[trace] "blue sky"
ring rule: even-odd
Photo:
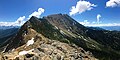
[[[72,17],[76,20],[81,23],[83,23],[83,25],[94,25],[98,24],[101,25],[99,24],[110,25],[108,24],[115,25],[113,24],[119,25],[120,23],[120,0],[84,0],[84,2],[79,0],[1,0],[0,3],[0,26],[5,25],[4,23],[8,24],[8,25],[17,21],[18,20],[22,20],[23,22],[22,18],[24,18],[24,22],[31,17],[28,16],[30,15],[34,15],[35,13],[34,14],[35,10],[37,14],[39,8],[41,8],[45,10],[41,12],[41,10],[38,15],[38,16],[43,17],[41,16],[46,16],[51,14],[55,14],[59,13],[66,14],[70,15],[70,13],[73,5],[75,8],[74,7],[73,13],[74,12],[71,16]],[[94,4],[94,6],[90,5],[89,7],[85,9],[84,7],[87,7],[83,4],[90,4],[88,3],[93,4]],[[100,15],[99,19],[99,23],[96,22],[98,22],[97,17],[97,15]],[[81,8],[83,8],[83,12],[81,12],[81,10],[79,8],[83,7]],[[78,8],[76,7],[77,3],[80,7]],[[91,8],[92,6],[92,9],[89,10],[89,8]],[[119,4],[117,4],[113,3],[115,2]],[[76,12],[74,10],[77,10],[78,9]],[[82,6],[81,6],[81,5],[82,2]]]

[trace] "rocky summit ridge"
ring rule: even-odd
[[[17,59],[22,60],[86,60],[98,60],[96,59],[105,60],[116,60],[120,59],[120,32],[118,31],[99,30],[86,27],[80,24],[68,15],[66,14],[52,14],[54,15],[49,15],[42,18],[38,18],[33,16],[22,26],[14,37],[12,37],[6,41],[0,47],[1,54],[0,57],[1,60]]]
[[[42,20],[41,18],[39,19],[35,17],[31,17],[30,20],[29,20],[22,26],[21,27],[16,35],[9,40],[7,41],[2,45],[1,46],[2,48],[1,49],[0,60],[78,60],[82,59],[83,60],[87,59],[87,60],[91,59],[93,60],[97,60],[92,54],[90,51],[86,51],[82,48],[77,46],[78,45],[68,43],[67,39],[65,38],[61,32],[59,32],[59,31],[56,27],[52,25],[45,19],[43,18]],[[67,41],[64,41],[65,40]]]

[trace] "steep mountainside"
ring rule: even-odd
[[[62,33],[52,25],[45,19],[39,19],[35,17],[31,17],[31,19],[24,24],[20,29],[16,36],[15,36],[7,42],[4,44],[2,48],[4,48],[1,53],[0,58],[2,60],[18,59],[21,60],[64,60],[62,59],[67,60],[81,60],[79,59],[86,60],[84,59],[88,60],[90,59],[92,60],[96,60],[96,57],[95,59],[91,52],[87,51],[86,51],[83,49],[74,44],[69,44],[69,43]],[[61,41],[63,42],[60,42]]]
[[[13,36],[17,33],[19,28],[11,28],[7,29],[0,29],[0,45],[4,42],[11,38]]]
[[[0,38],[2,38],[8,36],[17,32],[19,28],[11,28],[9,29],[0,29]]]
[[[95,56],[101,59],[113,59],[111,58],[115,59],[119,59],[120,55],[120,32],[118,31],[108,31],[103,29],[99,30],[101,29],[97,30],[99,29],[93,29],[86,27],[83,26],[77,22],[69,16],[65,14],[57,14],[53,15],[50,15],[46,17],[43,17],[46,19],[54,26],[63,31],[64,33],[67,37],[66,37],[69,41],[74,43],[77,44],[77,45],[82,47],[87,50],[92,51]]]
[[[7,54],[8,53],[3,54],[1,53],[4,58],[1,59],[5,59],[5,56],[9,57],[9,54],[15,55],[15,56],[11,56],[16,58],[16,55],[18,56],[20,51],[26,50],[26,51],[30,50],[31,53],[35,53],[34,54],[30,59],[34,57],[36,58],[36,56],[42,58],[39,56],[35,54],[39,53],[34,52],[37,47],[39,51],[40,52],[46,54],[44,49],[43,48],[47,47],[48,49],[46,50],[56,49],[59,44],[61,46],[59,51],[63,51],[59,54],[63,53],[64,56],[65,54],[64,58],[72,59],[72,57],[68,58],[67,54],[69,55],[72,50],[73,54],[73,59],[78,59],[78,60],[82,58],[82,59],[86,58],[86,57],[90,59],[94,58],[95,59],[93,56],[101,60],[119,60],[120,58],[120,32],[116,31],[98,30],[92,29],[84,26],[80,24],[69,16],[65,14],[53,14],[55,15],[51,15],[41,18],[31,17],[31,19],[29,20],[21,27],[16,35],[17,36],[15,36],[8,40],[3,44],[1,46],[1,51],[4,52],[10,52]],[[82,57],[80,58],[75,58],[74,53],[75,53],[74,48],[77,51],[81,51],[76,53],[80,53],[84,54],[84,57],[80,55],[77,55]],[[30,39],[33,42],[32,40],[34,40],[34,44],[26,47],[26,42],[27,44]],[[87,55],[89,56],[86,56],[86,54],[88,52],[82,52],[84,51],[90,51]],[[83,51],[79,50],[80,46],[81,47]],[[52,43],[47,43],[44,41],[48,41]],[[25,54],[21,56],[24,57],[27,55]],[[58,44],[56,45],[51,45],[54,43]],[[65,49],[68,47],[70,47],[69,49]],[[32,48],[33,52],[31,52],[30,48],[31,50]],[[46,58],[50,59],[48,58],[51,58],[47,56]],[[65,47],[63,49],[63,46],[67,46]],[[52,56],[51,59],[53,58],[53,55],[50,56]],[[70,52],[65,52],[65,51],[69,51]],[[55,51],[51,52],[54,53],[54,52]],[[32,54],[28,55],[31,56],[31,55]],[[19,58],[21,58],[20,55]],[[43,46],[45,47],[40,47]],[[91,53],[92,51],[92,55]],[[45,54],[44,56],[46,56]],[[60,56],[62,56],[61,54]],[[25,57],[24,59],[26,59]],[[32,39],[33,38],[35,39]],[[73,46],[74,45],[76,46]],[[84,49],[86,50],[83,50]]]

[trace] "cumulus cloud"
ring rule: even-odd
[[[89,20],[84,20],[83,22],[79,22],[80,24],[85,25],[89,24],[91,23],[87,21]]]
[[[17,23],[21,24],[24,19],[25,21],[25,16],[21,17],[19,17],[16,22]]]
[[[29,15],[29,17],[27,19],[25,16],[19,17],[16,21],[12,22],[0,22],[0,26],[20,26],[24,24],[27,20],[33,16],[35,16],[39,18],[42,13],[44,13],[45,10],[43,8],[39,8],[38,11],[36,11]]]
[[[0,26],[20,26],[25,23],[25,16],[21,16],[23,17],[19,17],[16,21],[12,22],[0,22]]]
[[[35,16],[39,18],[42,13],[44,13],[45,10],[43,8],[39,8],[38,11],[33,12],[30,16],[29,14],[29,18],[33,16]]]
[[[76,6],[72,6],[72,8],[70,10],[69,14],[71,15],[75,15],[77,13],[81,14],[82,13],[86,11],[92,10],[95,6],[96,8],[96,5],[91,3],[87,1],[81,1],[81,0],[77,2]]]
[[[99,24],[100,21],[99,21],[101,17],[101,15],[99,14],[97,14],[97,23]]]
[[[106,7],[119,7],[120,5],[120,0],[110,0],[106,2]]]
[[[94,22],[90,22],[87,20],[83,20],[85,21],[80,21],[79,23],[85,26],[94,27],[107,26],[120,26],[120,23],[102,23],[102,22],[98,20],[99,21],[99,25],[98,22],[92,21]],[[97,20],[98,19],[102,16],[98,14],[97,16]]]

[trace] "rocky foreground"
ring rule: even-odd
[[[41,34],[37,33],[34,29],[30,28],[29,29],[27,34],[24,34],[24,39],[26,39],[26,41],[30,41],[25,44],[17,48],[13,49],[8,52],[3,53],[4,51],[2,52],[0,56],[0,60],[97,60],[96,57],[95,59],[91,52],[87,51],[86,51],[80,47],[79,47],[74,44],[69,44],[60,42],[56,40],[52,40],[45,37]]]

